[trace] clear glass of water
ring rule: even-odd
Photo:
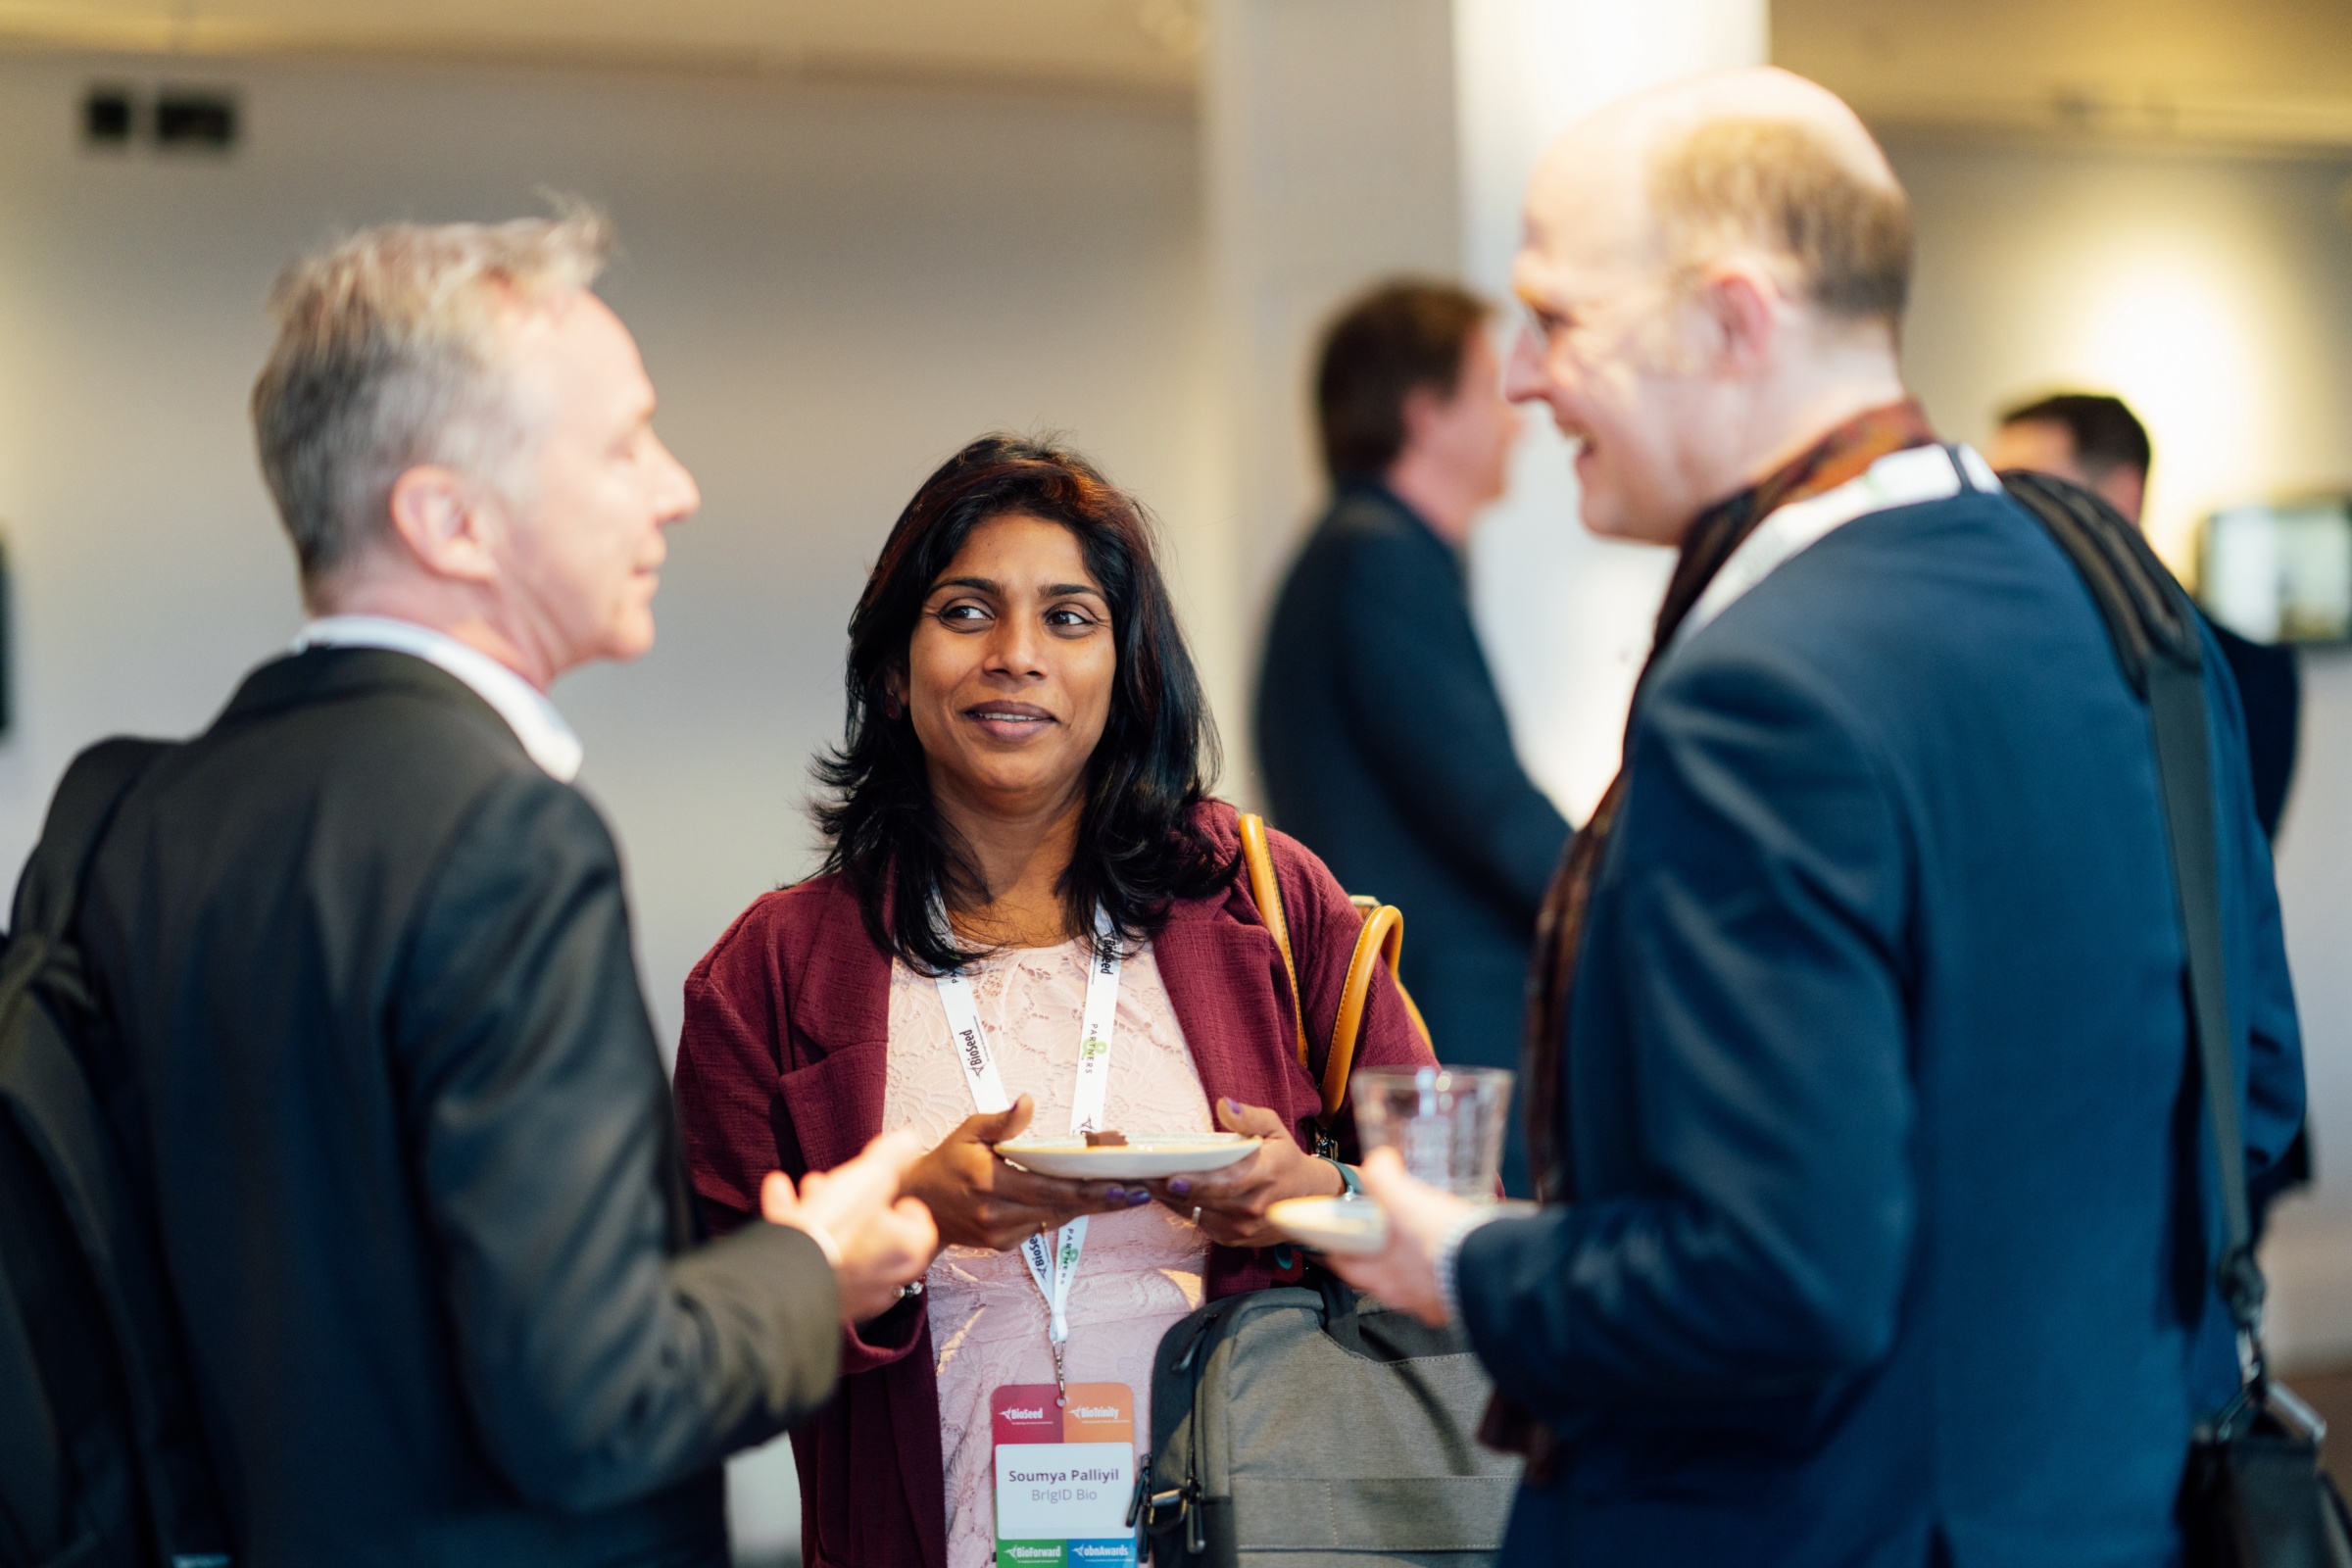
[[[1378,1148],[1394,1148],[1412,1176],[1477,1203],[1496,1200],[1497,1179],[1514,1073],[1498,1068],[1439,1066],[1415,1068],[1364,1068],[1353,1073],[1349,1087],[1361,1147],[1365,1154]]]

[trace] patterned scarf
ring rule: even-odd
[[[1575,837],[1540,912],[1528,988],[1525,1102],[1531,1167],[1537,1174],[1539,1196],[1548,1203],[1573,1198],[1573,1156],[1564,1094],[1567,1020],[1590,894],[1629,780],[1623,764],[1588,822]],[[1832,490],[1860,475],[1880,459],[1897,451],[1934,443],[1936,439],[1919,404],[1908,400],[1865,412],[1838,427],[1811,448],[1756,484],[1705,510],[1686,532],[1657,621],[1651,650],[1638,682],[1627,728],[1629,760],[1632,726],[1647,682],[1688,613],[1731,556],[1769,514],[1789,503]]]

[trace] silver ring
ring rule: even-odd
[[[1200,1225],[1203,1211],[1201,1206],[1197,1205],[1192,1212],[1192,1221],[1197,1227]]]

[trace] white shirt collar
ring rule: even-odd
[[[2002,484],[1986,463],[1972,447],[1918,446],[1887,454],[1855,478],[1834,489],[1779,508],[1758,524],[1725,562],[1678,628],[1672,646],[1679,647],[1783,564],[1845,523],[1871,513],[1950,498],[1966,486],[1982,492],[2000,493]]]
[[[417,623],[376,615],[333,615],[312,620],[303,627],[292,643],[294,653],[313,647],[373,648],[406,654],[432,663],[465,683],[505,719],[532,760],[553,778],[568,784],[577,777],[585,752],[577,736],[544,694],[495,659],[443,633]]]

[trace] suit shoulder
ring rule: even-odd
[[[431,668],[399,671],[401,678],[318,684],[281,701],[251,701],[251,694],[276,671],[265,665],[213,726],[185,749],[192,763],[236,764],[264,760],[282,775],[383,775],[401,780],[435,779],[438,794],[466,782],[486,784],[502,776],[549,781],[497,711],[455,679]]]
[[[1357,492],[1342,497],[1327,513],[1313,534],[1311,545],[1329,560],[1346,562],[1410,560],[1445,552],[1437,537],[1393,502],[1373,493]]]
[[[1980,622],[1957,611],[1964,607],[1998,614],[2057,591],[2080,598],[2079,583],[2057,549],[2018,505],[2004,496],[1970,494],[1872,513],[1853,519],[1787,559],[1675,651],[1672,664],[1691,671],[1748,659],[1777,662],[1798,655],[1827,665],[1875,657],[1887,640],[1916,647],[1947,641],[1976,646],[1978,658],[1990,653]]]

